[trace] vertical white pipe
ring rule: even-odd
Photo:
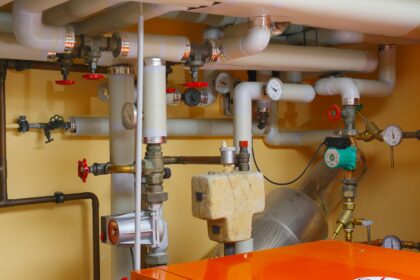
[[[144,143],[162,143],[166,142],[167,133],[166,118],[166,69],[163,61],[159,58],[145,58],[144,77],[145,81],[144,86],[145,97],[144,100],[144,124],[143,133]]]
[[[128,102],[134,102],[133,98],[134,84],[134,72],[132,66],[114,66],[110,68],[110,73],[108,77],[109,87],[109,121],[110,143],[110,160],[113,165],[124,165],[133,164],[134,160],[134,130],[126,130],[123,126],[121,113],[123,105]],[[131,174],[111,174],[111,214],[120,214],[134,211],[134,176]],[[130,252],[128,248],[118,247],[111,247],[112,279],[120,279],[124,277],[129,277],[130,270],[132,269],[132,264]]]
[[[143,67],[144,63],[143,59],[144,41],[144,19],[141,14],[138,19],[138,68],[137,75],[138,79],[137,86],[137,109],[138,107],[136,134],[136,144],[135,189],[135,249],[135,253],[134,270],[141,270],[141,203],[142,199],[141,186],[141,176],[142,172],[141,167],[142,157],[143,123],[142,125],[143,117],[142,111],[143,105]]]

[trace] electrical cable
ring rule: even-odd
[[[252,155],[254,164],[257,170],[258,171],[263,174],[264,179],[271,183],[272,184],[279,186],[283,186],[292,184],[302,178],[312,164],[316,159],[321,149],[325,144],[323,141],[317,148],[309,161],[303,170],[297,177],[292,180],[285,182],[276,182],[270,179],[266,176],[264,174],[259,167],[256,160],[255,155],[253,141],[251,141]]]

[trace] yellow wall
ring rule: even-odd
[[[14,208],[0,210],[1,232],[0,279],[89,279],[91,274],[90,204],[75,202],[57,206],[49,205]],[[104,162],[108,160],[108,143],[107,139],[74,138],[54,133],[55,142],[45,145],[41,132],[30,132],[22,136],[10,130],[7,135],[9,172],[9,198],[49,195],[58,190],[65,192],[93,191],[99,196],[101,203],[100,214],[110,214],[110,181],[108,176],[90,177],[85,185],[75,174],[77,160],[85,157],[91,162]],[[420,209],[417,198],[420,193],[417,189],[419,159],[417,155],[420,143],[408,140],[396,149],[396,169],[390,170],[388,160],[389,149],[383,144],[373,143],[361,145],[369,160],[369,172],[361,183],[357,204],[357,215],[373,219],[375,223],[373,230],[374,237],[380,237],[388,233],[400,234],[401,238],[419,240],[420,223],[416,222],[415,215]],[[44,121],[53,114],[58,113],[66,117],[73,115],[105,115],[108,106],[97,100],[95,90],[98,83],[81,79],[79,74],[73,72],[70,76],[78,82],[75,86],[63,88],[55,85],[52,81],[60,77],[58,72],[34,70],[17,73],[10,70],[7,82],[7,118],[10,123],[20,114],[25,114],[31,122]],[[172,166],[173,177],[165,182],[165,187],[169,194],[169,200],[165,205],[165,215],[169,224],[170,262],[190,261],[203,257],[215,244],[207,239],[206,222],[191,217],[190,178],[194,174],[220,169],[213,166]],[[420,104],[420,99],[417,95],[420,88],[420,73],[417,67],[420,63],[419,47],[403,47],[398,49],[398,82],[396,91],[390,98],[365,101],[365,114],[381,126],[391,123],[401,124],[404,129],[416,129],[420,118],[416,114]],[[313,149],[307,148],[292,149],[267,147],[260,139],[255,142],[255,151],[262,169],[272,179],[284,181],[295,176],[305,164]],[[280,125],[285,128],[325,128],[337,126],[326,121],[325,111],[329,104],[339,102],[339,98],[319,98],[310,105],[282,104]],[[221,139],[181,140],[169,140],[164,147],[165,155],[217,155]],[[192,34],[195,41],[199,41],[200,26],[192,28],[182,23],[170,24],[166,21],[153,20],[146,25],[147,32]],[[218,108],[187,108],[182,105],[168,110],[170,117],[216,117]],[[110,251],[108,246],[101,245],[102,279],[110,279]],[[356,235],[359,240],[365,238],[364,231],[358,229]],[[178,83],[185,78],[179,73],[172,76]],[[338,212],[334,211],[333,223]],[[273,187],[267,184],[268,190]]]

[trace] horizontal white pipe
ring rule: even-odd
[[[65,27],[57,27],[44,25],[42,21],[42,12],[48,8],[65,2],[68,0],[52,0],[42,1],[20,0],[15,0],[13,7],[13,30],[17,40],[20,43],[24,46],[29,48],[62,53],[72,47],[68,45],[69,41],[74,41],[74,33],[71,28]]]
[[[346,71],[369,72],[373,71],[377,66],[377,59],[372,53],[365,51],[333,48],[321,47],[295,46],[276,44],[270,44],[264,51],[252,56],[244,57],[226,62],[220,62],[206,65],[203,69],[215,69],[220,68],[225,69],[232,65],[236,69],[263,69],[289,71],[304,71],[308,72],[331,71]],[[225,68],[224,65],[230,65]]]
[[[362,96],[371,96],[382,97],[390,95],[394,88],[396,76],[396,47],[391,45],[386,45],[383,50],[380,50],[379,55],[379,80],[369,80],[348,78],[336,77],[324,78],[317,81],[315,85],[316,92],[320,95],[341,95],[344,105],[347,101],[345,100],[358,99]]]
[[[79,34],[100,35],[112,31],[119,30],[125,27],[136,24],[140,8],[141,3],[134,2],[128,2],[126,3],[89,18],[75,25],[75,29]],[[186,10],[189,7],[170,5],[157,5],[143,4],[143,14],[145,21],[165,14],[172,11]]]
[[[376,35],[368,34],[357,32],[340,30],[322,29],[313,29],[307,31],[292,35],[287,37],[287,41],[292,44],[320,45],[332,45],[355,44],[360,44],[364,43],[373,44],[394,44],[403,45],[420,44],[420,40],[411,39],[394,37],[380,35]]]
[[[203,120],[197,119],[167,119],[167,128],[169,137],[232,137],[233,133],[233,125],[232,120],[226,119],[207,119]],[[100,136],[107,137],[109,133],[109,122],[107,117],[90,117],[79,116],[75,117],[70,117],[74,130],[69,131],[69,134],[75,136]],[[264,134],[264,130],[258,129],[257,125],[255,122],[252,127],[253,135],[257,136],[261,136]]]
[[[309,130],[293,131],[279,130],[278,123],[278,108],[279,104],[277,102],[273,102],[271,107],[270,120],[270,125],[268,133],[264,137],[264,141],[267,145],[272,146],[306,146],[310,145],[319,144],[324,141],[325,138],[334,134],[334,131],[330,130]]]
[[[26,47],[18,43],[15,37],[12,33],[4,33],[0,35],[0,57],[4,59],[32,60],[37,61],[46,61],[48,57],[48,52],[43,50],[38,50]]]
[[[222,59],[229,60],[242,57],[256,54],[262,51],[266,48],[269,43],[271,35],[270,27],[268,23],[260,25],[257,25],[250,28],[248,30],[244,36],[237,36],[224,38],[218,41],[217,43],[221,50],[221,55]],[[268,20],[267,18],[262,20]]]
[[[188,38],[183,36],[154,35],[149,34],[145,34],[144,39],[145,43],[144,50],[144,57],[158,57],[166,61],[170,61],[177,62],[181,61],[188,56],[190,49],[190,42]],[[137,51],[137,34],[128,32],[120,32],[121,38],[128,43],[129,49],[128,53],[124,56],[120,56],[127,59],[135,59]]]
[[[273,17],[277,16],[285,18],[294,23],[323,28],[332,29],[345,30],[398,37],[415,38],[420,38],[420,1],[416,0],[387,0],[383,1],[373,0],[357,0],[353,1],[343,0],[284,0],[280,1],[276,0],[221,0],[222,4],[207,8],[201,10],[208,13],[215,9],[227,15],[244,17],[268,12]],[[243,6],[242,10],[234,7],[239,4]],[[232,4],[224,7],[223,4]]]
[[[11,33],[13,32],[12,21],[12,17],[10,13],[2,12],[0,12],[0,33]]]

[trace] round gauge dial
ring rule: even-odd
[[[402,250],[402,244],[400,239],[396,236],[392,235],[387,235],[389,236],[385,236],[382,243],[382,247],[397,250]]]
[[[220,72],[216,77],[214,81],[214,86],[215,90],[221,94],[228,94],[232,86],[232,80],[231,76],[228,73],[224,72]]]
[[[401,143],[403,137],[403,133],[400,127],[396,125],[390,125],[386,127],[382,134],[384,142],[391,147],[396,146]]]
[[[136,104],[131,103],[127,102],[129,103],[125,103],[122,108],[122,123],[124,127],[125,128],[129,130],[133,129],[136,127],[137,121],[137,109],[135,105]]]
[[[280,100],[282,93],[283,88],[283,84],[280,79],[276,78],[272,78],[267,82],[266,89],[266,93],[273,101],[277,101]]]

